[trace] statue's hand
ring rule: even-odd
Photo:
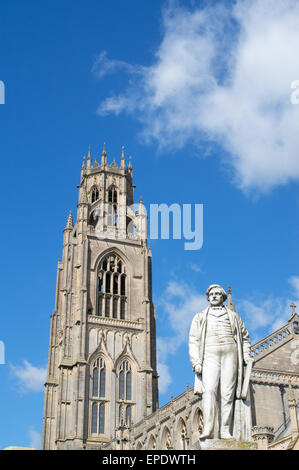
[[[202,371],[202,366],[198,364],[199,365],[196,365],[194,369],[196,373],[200,374]]]

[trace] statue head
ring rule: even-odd
[[[218,306],[223,304],[227,298],[227,295],[225,291],[220,285],[214,284],[209,286],[206,292],[206,297],[212,306]]]

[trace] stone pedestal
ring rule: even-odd
[[[200,440],[196,442],[191,450],[257,450],[257,444],[252,441],[243,441],[232,439],[206,439],[204,440]]]

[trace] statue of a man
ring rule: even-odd
[[[206,296],[210,304],[206,309],[195,315],[192,321],[189,338],[189,352],[191,362],[195,375],[194,393],[202,395],[204,427],[199,439],[213,438],[218,389],[220,393],[220,408],[221,412],[220,419],[220,434],[223,439],[232,438],[231,431],[232,419],[235,399],[240,398],[243,381],[243,371],[244,365],[252,361],[250,354],[250,342],[249,335],[239,315],[234,311],[227,308],[223,303],[227,298],[227,294],[221,286],[215,284],[208,287]]]

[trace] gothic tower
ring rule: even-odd
[[[100,448],[116,436],[118,427],[125,424],[129,427],[154,411],[158,408],[158,378],[156,368],[155,310],[152,300],[152,262],[151,251],[147,246],[147,217],[142,198],[135,208],[133,196],[133,172],[131,162],[126,167],[123,149],[119,167],[114,160],[109,166],[104,146],[100,164],[95,160],[92,165],[90,151],[82,166],[77,209],[77,219],[75,224],[70,211],[63,233],[63,248],[62,261],[58,261],[55,308],[51,318],[48,371],[45,394],[42,447],[46,449],[63,449]]]

